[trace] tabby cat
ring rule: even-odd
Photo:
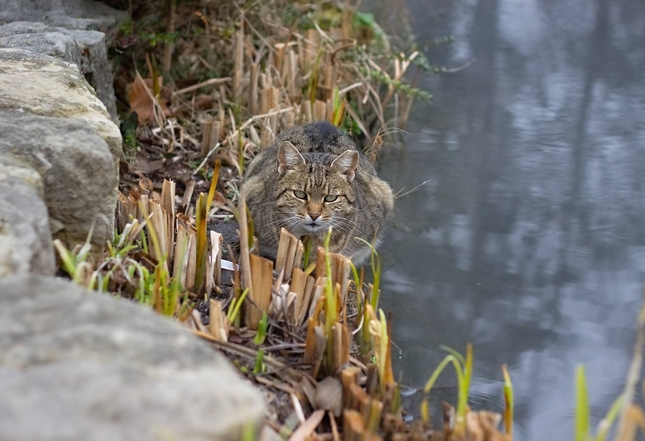
[[[352,141],[334,126],[326,122],[316,122],[295,127],[280,134],[272,146],[258,154],[247,169],[245,187],[247,201],[253,220],[261,254],[275,258],[281,227],[300,238],[307,235],[312,241],[314,248],[321,246],[330,226],[332,230],[330,251],[348,256],[357,263],[369,256],[370,248],[355,237],[359,237],[371,243],[380,236],[387,215],[393,207],[393,196],[389,185],[377,177],[373,166],[356,148]]]

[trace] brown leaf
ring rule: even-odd
[[[140,122],[152,122],[155,120],[154,113],[154,102],[152,98],[154,94],[152,80],[149,78],[143,79],[138,73],[136,78],[130,85],[128,93],[128,100],[131,110],[137,113]],[[167,100],[160,97],[159,104],[164,115],[167,117],[171,116],[171,113],[167,106]],[[158,81],[159,90],[162,86],[163,78],[159,76]]]
[[[208,110],[212,108],[213,106],[214,100],[212,96],[210,95],[200,95],[196,97],[195,96],[194,104],[194,108],[197,110]]]
[[[225,206],[226,204],[226,200],[224,196],[218,191],[216,191],[214,195],[213,202],[216,206]]]

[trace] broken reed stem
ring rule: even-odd
[[[246,310],[245,321],[246,326],[253,330],[257,330],[264,311],[268,312],[271,301],[271,297],[273,273],[273,261],[251,253],[249,259],[251,270],[252,285],[254,289],[249,291],[248,299],[251,301],[246,303],[245,312]]]
[[[221,302],[216,300],[211,299],[209,303],[209,319],[210,317],[209,330],[210,334],[219,341],[228,342],[228,320],[222,308]]]
[[[164,218],[167,247],[167,260],[170,262],[173,258],[175,250],[175,232],[176,228],[175,219],[176,215],[175,198],[175,190],[176,186],[174,181],[164,179],[162,187],[161,200],[161,207]]]
[[[230,77],[225,77],[223,78],[213,78],[197,84],[183,88],[173,93],[175,96],[190,92],[195,91],[201,88],[209,86],[224,83],[232,80]]]

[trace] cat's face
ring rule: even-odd
[[[358,152],[348,151],[339,156],[316,153],[306,153],[302,155],[290,142],[283,142],[278,152],[278,163],[277,178],[279,182],[275,207],[281,221],[281,225],[296,236],[309,235],[320,237],[325,236],[330,225],[337,231],[349,230],[350,217],[355,199],[355,194],[352,184],[358,161]]]

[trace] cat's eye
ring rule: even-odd
[[[307,199],[307,195],[305,192],[298,190],[294,190],[294,194],[297,198],[305,200]]]
[[[324,199],[325,202],[333,202],[337,200],[338,197],[339,196],[330,194],[325,196]]]

